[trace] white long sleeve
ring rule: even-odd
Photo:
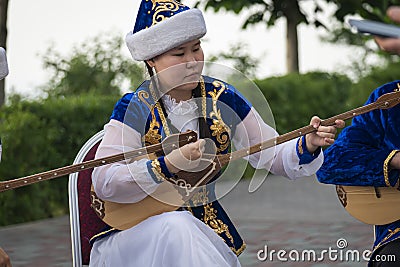
[[[158,185],[153,179],[148,171],[146,163],[149,159],[142,159],[135,161],[128,161],[116,163],[95,168],[92,175],[93,186],[98,197],[105,200],[122,203],[133,203],[141,200],[155,191]],[[112,120],[104,126],[105,134],[96,154],[96,158],[100,158],[125,152],[142,147],[141,135],[137,131],[117,120]],[[173,125],[182,132],[189,130],[193,130],[198,132],[198,108],[195,101],[191,100],[178,102],[178,103],[167,95],[163,97],[167,109],[168,117]]]
[[[296,139],[249,156],[248,159],[253,168],[270,170],[274,174],[284,176],[293,179],[314,174],[319,169],[323,162],[323,153],[320,153],[318,157],[308,164],[304,164],[300,165],[300,160],[297,154],[296,147],[298,139]],[[256,110],[253,107],[249,113],[242,122],[238,124],[233,141],[234,145],[237,150],[254,145],[278,136],[278,133],[271,127],[264,122]]]
[[[146,165],[147,159],[142,159],[137,161],[121,162],[107,165],[95,168],[92,175],[92,180],[96,194],[102,199],[122,203],[131,203],[140,201],[148,195],[154,192],[158,186],[149,173]],[[298,156],[296,150],[297,140],[293,140],[249,156],[248,159],[251,165],[256,168],[261,169],[271,170],[272,173],[293,179],[314,174],[322,164],[323,160],[323,153],[310,163],[300,165]],[[100,158],[121,153],[142,147],[141,136],[138,132],[126,125],[116,120],[111,120],[105,127],[105,134],[96,154],[96,158]],[[236,131],[232,141],[237,150],[247,147],[255,145],[278,135],[274,129],[265,123],[253,107],[249,113],[242,122],[237,125]],[[172,124],[182,131],[190,129],[198,132],[198,124],[196,120],[186,118],[191,122],[182,127],[179,123],[179,117],[169,116],[171,120]],[[196,117],[196,107],[193,107],[193,112],[191,116]],[[169,110],[168,108],[169,115],[173,115]]]
[[[147,158],[131,162],[124,161],[102,166],[95,168],[92,174],[92,180],[95,191],[98,197],[105,200],[122,203],[133,203],[141,200],[151,193],[155,191],[158,185],[151,177],[146,166]],[[105,135],[97,151],[95,158],[100,158],[125,152],[142,147],[141,136],[138,132],[126,125],[116,120],[111,120],[105,127]]]

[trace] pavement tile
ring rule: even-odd
[[[322,186],[313,179],[303,179],[292,182],[285,179],[268,179],[256,193],[248,194],[248,183],[242,182],[225,197],[221,201],[237,227],[239,232],[247,244],[247,248],[239,258],[244,267],[274,266],[319,267],[333,266],[348,267],[366,266],[366,261],[357,262],[331,261],[328,257],[324,257],[322,261],[278,261],[275,253],[274,260],[267,259],[263,261],[257,258],[258,252],[268,246],[268,250],[285,250],[288,254],[292,249],[301,252],[307,250],[315,250],[316,255],[329,248],[338,249],[336,242],[343,237],[346,241],[348,246],[341,251],[354,250],[363,251],[370,248],[373,242],[372,231],[372,226],[363,224],[350,217],[340,205],[332,187]],[[0,244],[10,256],[14,267],[59,266],[72,266],[69,218],[67,214],[66,216],[4,227],[0,227]],[[319,204],[310,209],[315,203]]]

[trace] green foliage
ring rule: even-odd
[[[379,55],[384,63],[393,60],[389,55],[378,50],[373,41],[371,36],[356,34],[350,30],[346,20],[348,16],[359,16],[365,19],[375,20],[393,23],[386,15],[386,11],[389,6],[396,5],[400,5],[400,0],[386,0],[382,1],[364,0],[336,0],[314,1],[308,1],[307,5],[312,8],[302,8],[302,3],[307,1],[279,0],[266,1],[260,0],[247,0],[243,1],[231,0],[207,0],[205,1],[197,1],[196,6],[202,6],[206,9],[211,9],[217,12],[223,9],[237,14],[246,11],[249,15],[241,27],[246,28],[250,25],[261,23],[268,27],[273,26],[278,19],[285,18],[291,24],[297,25],[303,23],[327,29],[326,35],[322,37],[323,40],[337,44],[353,45],[361,48],[357,64],[363,69],[369,70],[369,66],[365,63],[371,56],[372,51],[374,56]],[[327,13],[332,4],[336,6],[336,10],[331,18],[326,22],[320,20],[322,14]],[[297,45],[293,40],[288,37],[289,45],[293,47]],[[296,71],[291,66],[287,61],[288,71]],[[296,51],[299,48],[295,47]]]
[[[121,49],[123,39],[116,37],[106,37],[100,35],[74,47],[72,52],[69,56],[64,56],[50,47],[44,56],[44,66],[54,74],[45,89],[49,95],[54,97],[74,95],[91,92],[96,94],[113,95],[115,96],[120,95],[120,87],[126,83],[137,86],[143,80],[144,74],[144,69],[133,61],[130,57],[122,56]]]
[[[279,133],[283,134],[308,124],[312,116],[316,115],[323,119],[327,118],[360,106],[364,104],[373,90],[382,85],[389,82],[400,79],[399,75],[400,71],[400,63],[392,62],[384,66],[375,67],[366,75],[360,78],[358,82],[352,83],[350,79],[342,75],[315,72],[304,74],[291,74],[280,77],[273,77],[255,81],[258,86],[265,96],[271,108],[276,124],[276,128]],[[243,177],[249,178],[253,175],[254,169],[248,165]],[[347,125],[351,124],[348,120]]]
[[[255,82],[266,98],[274,116],[277,131],[281,134],[283,134],[309,124],[312,116],[318,116],[322,119],[325,119],[348,110],[347,99],[351,91],[352,84],[349,78],[343,75],[318,72],[312,72],[305,74],[296,74],[294,73],[279,77],[268,78],[261,80],[256,80]],[[254,169],[248,164],[243,177],[250,178],[254,173]]]
[[[309,1],[313,7],[310,15],[300,7],[301,0],[273,0],[269,1],[259,0],[245,0],[241,1],[233,0],[207,0],[205,1],[197,1],[196,6],[202,5],[206,9],[210,8],[217,12],[222,9],[233,12],[237,14],[245,11],[249,14],[242,26],[243,30],[250,25],[258,24],[260,23],[268,27],[274,26],[277,21],[283,17],[286,21],[286,41],[287,45],[286,52],[287,54],[286,61],[287,72],[299,72],[298,53],[298,39],[297,26],[302,23],[309,25],[313,25],[317,27],[325,25],[318,19],[322,9],[317,1]]]
[[[370,36],[358,34],[354,34],[349,27],[346,21],[349,16],[355,17],[359,16],[364,19],[386,22],[387,23],[393,23],[386,14],[387,8],[393,5],[400,5],[400,0],[386,0],[382,1],[362,0],[364,1],[358,0],[351,1],[345,0],[326,0],[326,2],[335,4],[338,7],[332,17],[338,21],[329,32],[329,35],[323,39],[330,42],[337,43],[348,44],[360,47],[364,49],[366,54],[371,51],[378,54],[387,60],[390,60],[387,54],[377,51],[376,46],[371,46],[373,36]]]
[[[351,82],[346,76],[341,75],[315,72],[304,74],[295,74],[295,73],[280,77],[274,77],[256,81],[256,82],[268,101],[275,119],[276,127],[279,133],[285,133],[303,126],[308,125],[312,116],[316,115],[323,119],[327,118],[347,110],[346,100],[350,92]]]
[[[108,119],[115,103],[120,96],[119,85],[126,82],[135,87],[143,80],[143,70],[131,61],[126,59],[116,51],[120,51],[121,40],[112,39],[106,42],[96,38],[91,45],[83,45],[69,56],[65,57],[50,49],[45,58],[45,65],[53,71],[53,76],[46,88],[49,98],[33,101],[23,100],[17,95],[10,98],[10,104],[0,108],[0,133],[3,143],[3,157],[0,166],[0,177],[4,180],[21,177],[72,164],[74,158],[85,141],[101,129]],[[400,70],[400,64],[392,62],[387,67],[373,68],[367,76],[361,77],[355,85],[344,75],[314,72],[305,74],[291,74],[284,76],[257,80],[256,83],[268,101],[273,112],[278,132],[285,133],[308,124],[312,116],[317,115],[323,119],[345,111],[365,102],[370,92],[378,86],[395,79]],[[0,193],[0,225],[19,223],[68,213],[67,177],[64,177]],[[250,59],[246,53],[240,53],[240,44],[229,53],[223,54],[222,58],[236,62],[235,67],[245,73],[258,65],[257,61]],[[247,86],[240,78],[236,84],[239,89]],[[254,172],[249,166],[244,175],[248,177]]]
[[[374,0],[354,0],[350,1],[346,0],[327,0],[327,2],[333,3],[338,7],[334,15],[338,20],[344,22],[346,18],[346,16],[351,15],[359,15],[365,19],[378,20],[383,20],[389,22],[388,17],[387,19],[386,12],[387,8],[393,5],[399,5],[400,1],[396,0],[372,1]]]
[[[0,176],[5,180],[24,176],[72,164],[73,160],[83,143],[91,136],[100,130],[107,121],[113,106],[119,96],[104,96],[92,94],[82,94],[78,96],[70,96],[63,98],[50,98],[38,101],[21,101],[17,96],[10,105],[0,108],[0,131],[3,142],[3,160],[0,165]],[[291,74],[280,77],[274,77],[255,81],[269,103],[275,118],[278,132],[285,133],[308,124],[311,117],[317,115],[324,119],[355,107],[355,100],[365,101],[372,90],[384,83],[396,79],[396,75],[399,71],[400,65],[389,65],[387,69],[376,69],[358,83],[354,84],[346,77],[341,75],[315,72],[302,75],[298,74]],[[60,215],[68,212],[67,189],[67,178],[64,177],[0,193],[0,225],[12,224]],[[249,165],[243,177],[251,177],[254,170]]]
[[[356,107],[361,105],[365,103],[373,90],[382,85],[389,82],[400,79],[400,62],[390,62],[384,66],[375,67],[365,76],[361,78],[358,82],[353,85],[350,93],[348,102],[350,107]]]
[[[215,12],[219,12],[222,9],[238,14],[244,10],[250,10],[250,14],[245,21],[243,25],[243,28],[253,24],[263,23],[268,26],[273,26],[278,19],[283,17],[295,22],[296,25],[301,23],[312,24],[316,26],[322,25],[316,15],[312,18],[302,10],[299,5],[300,0],[295,1],[291,0],[274,0],[270,1],[256,0],[247,0],[243,1],[231,0],[226,0],[222,1],[218,0],[208,0],[204,1],[197,1],[196,6],[204,5],[205,9],[212,8]],[[317,2],[313,4],[315,5],[314,12],[317,14],[322,11]]]
[[[72,164],[77,153],[83,144],[94,134],[99,131],[108,120],[117,97],[87,94],[78,96],[71,96],[67,98],[51,98],[39,101],[21,101],[1,108],[0,119],[0,129],[3,145],[3,155],[0,167],[0,177],[4,180],[21,177]],[[0,198],[0,225],[10,224],[50,217],[67,213],[68,207],[67,178],[61,177],[54,180],[39,183],[1,193]]]
[[[248,52],[247,45],[239,42],[239,43],[230,46],[230,47],[227,51],[229,52],[222,52],[216,55],[211,55],[209,61],[212,62],[217,62],[218,64],[222,64],[222,62],[226,61],[233,64],[233,68],[237,70],[246,76],[251,77],[255,77],[258,68],[260,63],[260,60],[252,57]]]
[[[121,52],[122,41],[120,38],[100,36],[92,39],[76,47],[69,56],[64,56],[50,48],[44,57],[44,65],[54,74],[44,89],[48,97],[37,100],[23,100],[22,96],[16,95],[9,97],[9,105],[0,108],[0,133],[3,143],[3,155],[0,167],[0,177],[4,180],[22,177],[53,169],[70,165],[81,147],[91,136],[103,128],[108,121],[114,105],[120,97],[120,89],[122,85],[135,87],[142,82],[144,70],[129,57],[123,56]],[[17,223],[64,214],[68,212],[67,178],[60,178],[50,181],[46,181],[6,192],[0,194],[0,225]]]

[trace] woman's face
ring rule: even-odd
[[[180,92],[182,93],[186,92],[187,93],[197,87],[203,68],[204,62],[204,55],[201,46],[201,41],[198,39],[186,43],[163,54],[156,57],[152,60],[147,61],[150,66],[155,68],[157,75],[162,87],[166,91],[163,93],[168,93],[171,89],[176,93]]]

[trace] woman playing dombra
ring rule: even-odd
[[[98,197],[104,200],[122,203],[137,203],[155,191],[162,181],[174,179],[176,173],[183,170],[192,172],[197,167],[205,146],[205,139],[213,141],[217,154],[226,154],[232,144],[238,149],[254,145],[276,136],[276,131],[264,122],[255,109],[233,86],[215,78],[202,75],[204,56],[200,40],[207,32],[202,12],[173,1],[156,1],[142,0],[139,10],[134,30],[127,35],[126,41],[133,58],[145,62],[151,78],[140,85],[135,92],[124,95],[116,104],[109,121],[105,126],[105,134],[96,154],[98,158],[162,142],[164,138],[176,132],[195,131],[198,135],[198,141],[188,144],[165,155],[151,159],[145,158],[127,162],[120,162],[96,168],[92,176],[93,186]],[[93,245],[90,262],[92,266],[240,266],[238,255],[245,249],[245,244],[225,211],[215,197],[214,187],[210,185],[201,190],[190,200],[190,204],[178,210],[155,215],[126,230],[119,231],[112,228],[92,238]],[[339,120],[335,126],[320,126],[320,118],[312,117],[311,124],[317,128],[316,132],[264,151],[252,155],[247,158],[253,167],[269,169],[275,174],[293,179],[314,174],[324,161],[320,146],[333,144],[337,127],[344,127],[344,122]]]

